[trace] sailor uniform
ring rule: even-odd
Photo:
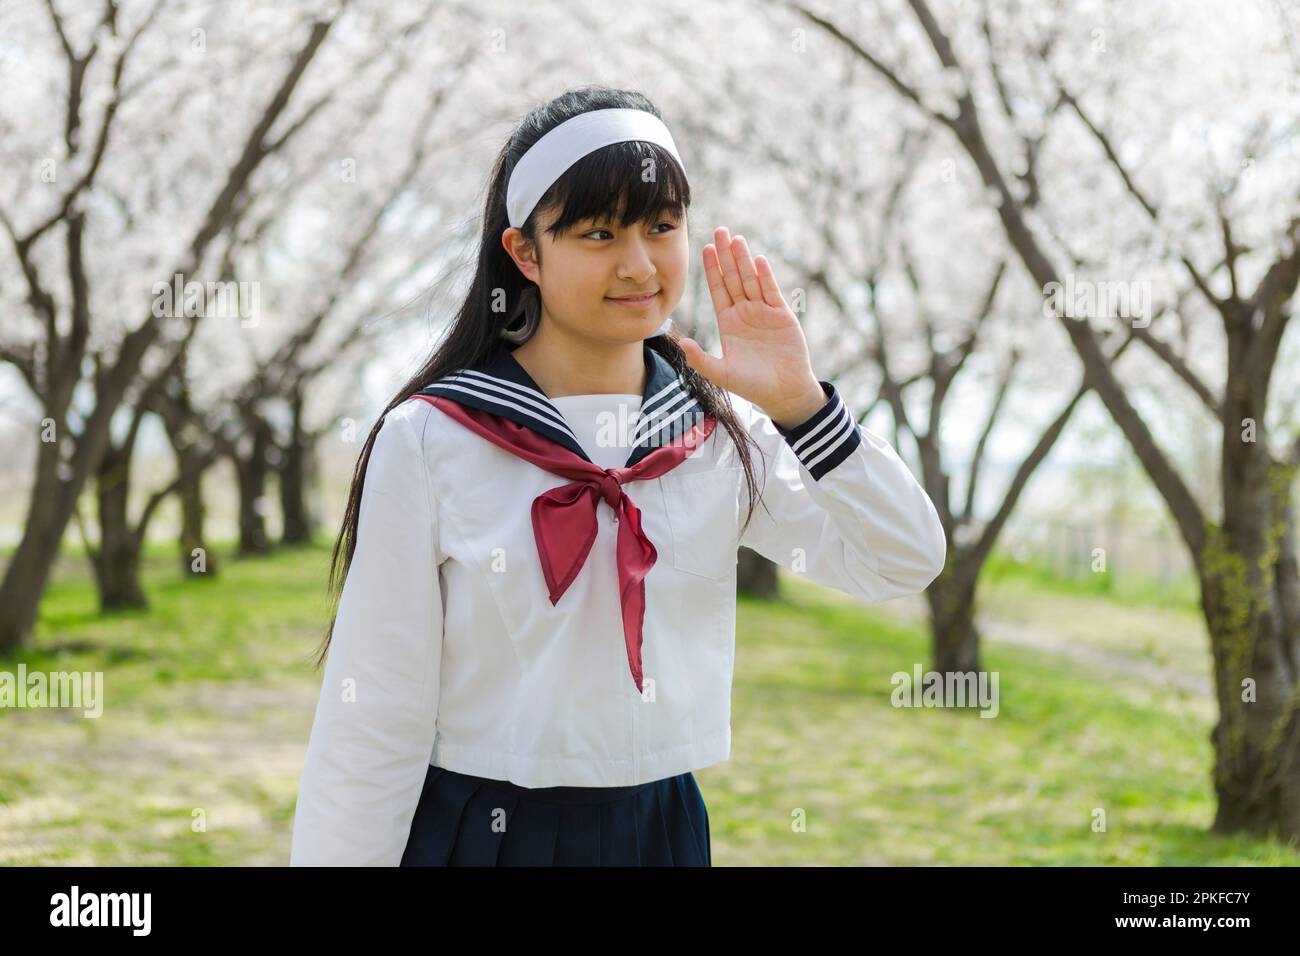
[[[747,499],[743,470],[729,434],[693,399],[669,362],[645,345],[647,381],[621,467],[593,461],[565,417],[502,344],[478,367],[446,375],[391,411],[373,444],[362,493],[356,547],[342,593],[300,787],[291,864],[393,864],[501,854],[542,861],[545,836],[607,847],[609,834],[641,833],[639,820],[676,821],[661,830],[685,855],[700,821],[691,811],[692,772],[729,757],[737,547],[743,544],[788,569],[868,603],[922,591],[943,567],[946,540],[934,506],[889,444],[857,424],[831,383],[822,381],[826,405],[794,429],[779,428],[755,405],[729,392],[726,398],[763,453],[753,461],[762,496],[742,537]],[[636,792],[603,791],[600,811],[539,809],[524,789],[637,788]],[[506,812],[505,839],[477,825],[485,800]],[[667,855],[637,842],[609,851],[619,858]]]
[[[401,866],[634,866],[647,865],[710,866],[711,850],[707,808],[697,782],[690,771],[663,780],[623,787],[566,787],[524,788],[512,783],[459,773],[430,765]],[[629,440],[639,417],[642,395],[590,394],[550,398],[585,453],[601,468],[620,468],[630,455]]]
[[[400,866],[712,866],[708,812],[693,773],[687,772],[661,780],[624,787],[565,787],[525,788],[510,782],[468,775],[430,764]]]
[[[642,396],[633,394],[585,394],[548,399],[560,412],[583,450],[594,463],[603,468],[618,468],[626,462],[630,454],[629,442],[639,420]]]

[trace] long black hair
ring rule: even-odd
[[[491,176],[474,279],[450,329],[421,368],[397,391],[370,432],[358,458],[340,532],[332,553],[329,586],[336,607],[355,549],[361,497],[370,452],[387,413],[432,382],[458,369],[476,366],[502,342],[498,334],[509,324],[522,295],[535,284],[522,274],[499,241],[507,226],[506,192],[510,174],[524,153],[553,127],[584,112],[613,108],[640,109],[662,118],[657,108],[639,92],[593,87],[570,90],[533,110],[524,118],[497,157]],[[520,229],[540,252],[537,230],[540,211],[561,210],[546,231],[557,236],[587,218],[620,218],[625,228],[670,209],[683,219],[690,202],[690,187],[681,168],[666,149],[643,141],[624,141],[595,150],[576,162],[548,189]],[[749,446],[753,442],[722,391],[689,366],[673,331],[646,339],[646,344],[666,359],[681,376],[689,392],[731,436],[745,474],[750,501],[745,526],[750,522],[758,493]],[[334,626],[333,613],[315,662],[319,668],[327,653]],[[652,160],[657,173],[648,183],[642,175],[645,159]]]

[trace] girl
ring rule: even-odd
[[[499,155],[492,176],[474,282],[444,342],[387,405],[360,455],[332,567],[331,584],[343,592],[320,654],[329,652],[297,802],[290,863],[398,865],[711,865],[709,820],[692,771],[728,759],[738,545],[868,603],[923,590],[944,566],[945,538],[934,507],[889,445],[856,424],[833,385],[814,376],[804,336],[765,259],[720,227],[702,253],[723,352],[716,358],[669,326],[687,279],[689,185],[677,149],[655,106],[637,93],[588,87],[561,95],[528,115]]]

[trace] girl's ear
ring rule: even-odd
[[[524,276],[535,283],[539,282],[539,268],[536,258],[536,252],[533,242],[525,237],[518,227],[509,227],[502,234],[502,243],[507,253],[515,263]]]

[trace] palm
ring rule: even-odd
[[[813,376],[807,347],[799,321],[782,296],[770,265],[762,255],[753,260],[743,237],[730,238],[725,227],[715,230],[715,244],[706,245],[703,253],[704,267],[715,311],[722,353],[722,357],[709,356],[691,339],[682,339],[692,366],[715,384],[764,408],[779,407],[805,393]]]

